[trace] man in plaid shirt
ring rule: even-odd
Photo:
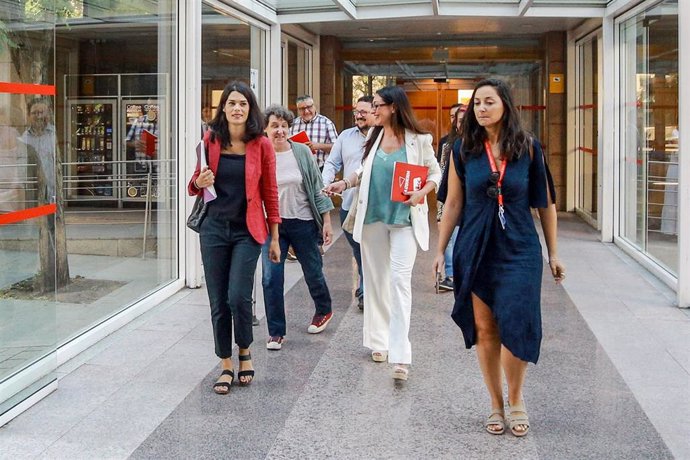
[[[140,115],[131,125],[126,138],[127,146],[134,148],[135,154],[135,159],[143,164],[148,158],[146,151],[146,145],[142,138],[142,133],[145,129],[157,137],[159,136],[158,124],[158,105],[150,102],[142,106],[140,110]]]
[[[298,116],[294,120],[290,130],[290,135],[293,135],[301,131],[305,131],[311,142],[308,145],[316,157],[318,168],[322,170],[325,162],[338,135],[334,124],[331,120],[317,112],[313,99],[310,95],[305,95],[297,98],[296,101]]]

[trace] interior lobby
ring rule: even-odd
[[[16,458],[212,458],[224,456],[254,458],[481,458],[510,455],[522,458],[690,458],[690,399],[690,212],[690,157],[682,154],[685,133],[690,131],[690,3],[680,0],[70,0],[0,2],[0,450]],[[437,141],[447,133],[450,106],[468,100],[477,81],[489,77],[504,79],[512,89],[522,125],[543,143],[558,197],[560,254],[568,267],[568,280],[557,286],[545,276],[542,302],[545,336],[544,360],[529,370],[525,393],[535,425],[526,440],[489,438],[482,426],[486,404],[474,351],[464,349],[460,332],[450,318],[454,294],[435,294],[430,272],[432,253],[419,252],[414,270],[412,340],[417,349],[408,385],[394,387],[361,347],[362,316],[351,296],[358,275],[349,262],[349,248],[333,214],[337,236],[324,255],[325,274],[333,295],[335,316],[325,333],[311,338],[302,328],[311,301],[298,263],[287,264],[285,293],[292,336],[278,356],[263,347],[266,326],[258,272],[255,294],[254,360],[258,381],[221,399],[208,390],[217,372],[198,236],[184,225],[194,201],[184,189],[196,163],[195,147],[227,81],[242,80],[251,86],[262,109],[275,102],[296,111],[296,97],[312,94],[317,111],[333,121],[339,133],[353,125],[352,110],[358,98],[391,84],[403,87],[421,124]],[[22,140],[36,123],[31,104],[37,98],[45,105],[45,123],[55,136],[42,167]],[[139,148],[140,125],[147,122],[153,139],[148,150]],[[432,221],[430,248],[439,235]]]

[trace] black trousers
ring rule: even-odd
[[[202,223],[200,231],[201,250],[205,276],[211,311],[216,355],[222,359],[232,357],[233,327],[234,325],[235,342],[239,348],[248,348],[253,341],[252,320],[252,292],[254,284],[254,274],[258,258],[261,252],[261,245],[254,240],[244,223],[240,224],[229,222],[217,217],[207,216]]]

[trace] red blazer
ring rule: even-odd
[[[258,243],[263,244],[268,236],[268,224],[281,223],[276,174],[276,158],[272,144],[266,137],[260,136],[246,144],[245,173],[245,188],[247,204],[246,224],[251,235]],[[221,144],[218,138],[211,144],[210,139],[210,131],[206,131],[204,138],[207,147],[209,168],[216,174],[220,158]],[[188,193],[193,196],[203,193],[193,184],[200,173],[200,165],[198,161],[195,171],[188,185]]]

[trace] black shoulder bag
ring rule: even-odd
[[[204,201],[203,190],[197,197],[186,223],[187,227],[196,232],[199,233],[202,222],[205,217],[207,212],[208,204]],[[205,149],[206,164],[209,165],[208,156],[208,151],[209,150]]]

